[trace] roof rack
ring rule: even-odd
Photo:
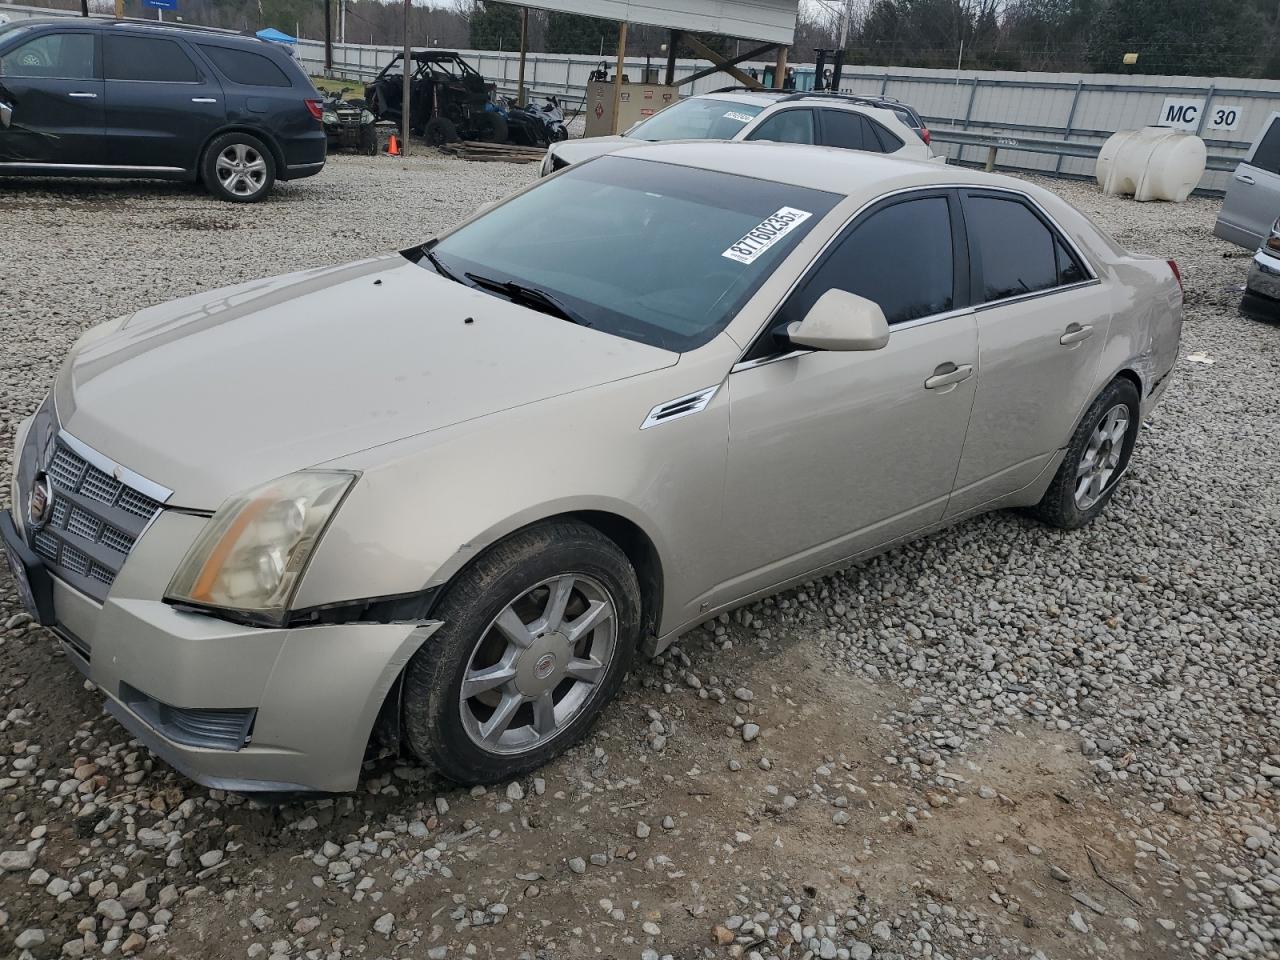
[[[884,97],[859,95],[825,91],[795,92],[786,97],[784,102],[807,99],[829,99],[852,103],[856,103],[869,106],[883,106],[890,103],[901,105],[899,101]]]
[[[762,87],[755,87],[743,85],[731,85],[711,91],[710,92],[715,94],[739,92],[749,92],[754,93],[777,94],[781,95],[786,93],[786,91]]]
[[[177,21],[159,21],[151,19],[134,17],[121,17],[94,15],[91,19],[108,23],[120,23],[135,26],[145,26],[154,28],[179,29],[243,37],[249,39],[257,39],[252,33],[226,28],[221,28]]]

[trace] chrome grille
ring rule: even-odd
[[[117,505],[123,510],[135,516],[149,520],[162,506],[159,502],[127,486],[122,489]]]
[[[163,503],[119,478],[121,474],[135,476],[88,451],[59,433],[46,471],[53,485],[53,505],[48,525],[30,535],[32,547],[54,573],[94,599],[104,600],[119,571],[143,530],[161,508]]]

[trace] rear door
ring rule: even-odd
[[[103,56],[106,96],[107,153],[111,165],[194,171],[202,145],[226,122],[222,88],[210,69],[200,66],[184,43],[171,37],[109,32],[103,36]]]
[[[1230,242],[1253,249],[1260,245],[1280,213],[1280,111],[1269,118],[1245,159],[1236,169],[1228,186],[1214,231],[1215,235]]]
[[[1112,309],[1110,291],[1095,278],[1086,261],[1036,206],[1020,194],[1002,191],[961,190],[969,251],[973,268],[972,289],[981,359],[981,375],[955,489],[947,511],[950,517],[1019,489],[1035,480],[1069,439],[1078,418],[1092,400],[1100,359],[1107,341]]]
[[[0,97],[14,109],[8,128],[0,127],[0,165],[45,165],[96,166],[105,163],[103,94],[96,33],[86,31],[55,31],[38,34],[0,56]]]

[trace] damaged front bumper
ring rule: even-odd
[[[158,601],[109,600],[101,608],[54,581],[55,630],[73,661],[107,695],[107,710],[140,741],[182,774],[209,787],[237,791],[348,791],[354,789],[376,718],[409,659],[440,626],[439,622],[382,624],[360,623],[284,629],[245,627],[177,609]],[[91,645],[67,623],[94,619]]]

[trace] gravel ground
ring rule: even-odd
[[[389,757],[370,764],[357,795],[272,807],[192,785],[127,738],[45,632],[27,622],[6,576],[0,590],[0,956],[131,955],[222,958],[691,957],[1280,957],[1280,700],[1276,465],[1280,460],[1280,330],[1235,315],[1248,256],[1211,238],[1216,202],[1145,205],[1100,196],[1092,184],[1050,183],[1133,249],[1177,257],[1188,287],[1187,320],[1177,378],[1141,437],[1132,469],[1102,520],[1078,534],[1052,532],[1014,514],[992,515],[742,610],[691,634],[659,660],[639,667],[590,740],[535,777],[497,790],[459,791]],[[0,215],[4,270],[0,272],[0,467],[7,476],[14,426],[40,402],[66,349],[84,327],[150,303],[278,272],[337,262],[419,240],[535,175],[534,168],[415,157],[404,160],[335,158],[321,177],[282,186],[269,204],[237,209],[177,185],[5,183]]]

